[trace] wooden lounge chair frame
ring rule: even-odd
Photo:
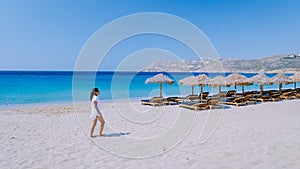
[[[194,111],[199,110],[203,110],[208,109],[210,108],[208,104],[206,103],[200,103],[188,104],[183,103],[179,104],[179,107],[181,107],[196,110]]]
[[[189,101],[198,99],[198,95],[188,95],[188,96],[175,99],[176,102],[180,103],[184,101]]]
[[[210,109],[221,108],[222,108],[222,105],[218,104],[220,103],[220,100],[216,99],[210,99],[210,101],[209,99],[207,103]]]
[[[227,91],[227,92],[225,96],[226,97],[231,97],[235,95],[236,93],[236,91],[234,90],[231,90]]]
[[[179,99],[179,97],[169,97],[166,99],[169,105],[179,104],[177,103],[179,103],[177,99]]]
[[[161,97],[153,97],[152,99],[148,100],[141,100],[141,104],[144,105],[159,106],[163,105],[164,103],[164,99]]]
[[[247,105],[254,104],[256,104],[257,100],[257,98],[253,97],[256,95],[252,94],[246,94],[244,97],[245,101]]]
[[[272,102],[280,101],[280,98],[273,96],[274,97],[270,96],[259,96],[260,97],[256,98],[256,101],[263,102],[269,102],[267,101]]]
[[[244,98],[238,97],[236,98],[235,98],[231,101],[225,101],[219,102],[222,104],[230,105],[237,106],[243,106],[247,105]]]
[[[287,92],[285,92],[280,95],[279,98],[282,99],[286,100],[289,99],[296,99],[296,95],[295,92],[291,91]]]

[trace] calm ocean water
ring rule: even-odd
[[[73,94],[76,94],[77,100],[86,101],[89,99],[89,94],[93,86],[90,85],[89,77],[95,74],[95,73],[91,72],[80,73],[80,80],[75,82],[77,87],[72,93],[73,79],[73,72],[69,71],[0,71],[0,105],[26,104],[47,103],[73,102]],[[95,86],[101,90],[101,99],[103,100],[120,99],[129,97],[130,98],[148,98],[154,96],[159,96],[159,84],[145,84],[146,79],[159,73],[155,72],[96,72]],[[179,85],[178,82],[182,78],[193,75],[190,73],[166,73],[170,77],[176,81],[173,85],[163,84],[163,94],[165,97],[172,96],[183,96],[191,94],[191,87]],[[203,91],[209,91],[211,95],[218,93],[218,88],[213,88],[206,86]],[[258,85],[245,86],[245,91],[250,90],[260,90]],[[263,87],[267,90],[270,89],[278,89],[278,84]],[[235,88],[233,87],[221,87],[224,91]],[[293,88],[293,84],[289,85],[283,85],[283,88]],[[208,75],[212,78],[220,74],[213,73]],[[250,78],[256,74],[243,74]],[[275,75],[273,74],[268,74],[269,78]],[[199,93],[199,89],[195,88],[196,93]],[[241,92],[241,86],[236,89]],[[196,75],[200,73],[193,73]]]

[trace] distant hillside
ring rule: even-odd
[[[280,70],[287,72],[291,72],[300,71],[300,54],[286,54],[284,55],[279,55],[266,57],[258,59],[247,60],[235,59],[220,59],[223,65],[224,71],[229,72],[257,72],[261,70],[268,72],[276,72]],[[202,60],[199,59],[195,60],[188,60],[178,61],[174,62],[161,60],[155,62],[149,65],[141,71],[154,72],[160,72],[164,71],[169,72],[181,72],[185,71],[204,72],[207,70],[205,65],[214,64],[215,60],[208,60],[210,59]]]

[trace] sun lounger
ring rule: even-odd
[[[244,97],[246,95],[243,93],[237,93],[233,96],[236,97]]]
[[[227,91],[227,92],[225,96],[226,97],[233,97],[236,93],[236,91],[234,90],[231,90]]]
[[[222,105],[218,104],[220,103],[220,100],[218,99],[210,99],[210,101],[209,99],[207,103],[210,109],[221,108],[222,108]]]
[[[209,94],[209,92],[203,92],[201,97],[201,94],[200,93],[199,98],[200,100],[202,96],[202,99],[206,100]]]
[[[195,110],[202,110],[210,108],[208,107],[210,106],[206,103],[192,102],[181,102],[183,103],[179,104],[179,107],[182,107]]]
[[[269,102],[273,101],[271,96],[261,96],[257,98],[256,101],[262,102],[266,102],[271,101]]]
[[[272,102],[280,101],[280,98],[276,95],[272,95],[272,96],[264,94],[265,95],[259,95],[256,99],[256,101],[261,102],[269,102],[267,101]]]
[[[281,91],[283,92],[281,93],[285,93],[292,92],[295,90],[293,89],[285,89]]]
[[[295,92],[291,91],[287,92],[283,92],[279,97],[281,99],[287,100],[288,99],[295,99],[296,97],[296,96]]]
[[[249,104],[247,105],[252,104],[256,104],[257,98],[253,97],[256,95],[252,94],[248,94],[244,96],[244,97],[246,104]]]
[[[188,96],[175,99],[176,102],[180,103],[184,101],[190,101],[198,99],[198,95],[188,95]]]
[[[220,100],[222,101],[219,103],[228,105],[241,106],[245,106],[246,104],[245,99],[241,97],[234,97],[230,98],[226,98]]]
[[[141,100],[141,104],[144,105],[159,106],[163,105],[164,103],[164,99],[161,97],[154,97],[151,99],[145,100]]]
[[[244,92],[244,94],[245,96],[249,94],[251,94],[255,95],[260,93],[260,91],[248,91]]]
[[[190,101],[203,102],[201,103],[205,102],[206,103],[208,101],[209,97],[208,98],[209,92],[204,92],[203,94],[202,92],[202,97],[201,99],[201,94],[198,94],[200,95],[196,97],[198,98],[188,99],[184,101]]]
[[[169,105],[171,105],[178,104],[178,100],[176,100],[180,97],[169,97],[166,99]]]
[[[227,92],[222,91],[218,93],[219,94],[214,95],[211,97],[209,98],[213,99],[217,99],[226,97],[226,94]]]

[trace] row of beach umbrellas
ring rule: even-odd
[[[248,78],[242,74],[236,73],[231,74],[226,77],[224,77],[220,75],[215,77],[216,78],[211,79],[205,74],[201,74],[197,76],[190,76],[180,80],[179,83],[186,86],[192,86],[192,94],[194,94],[194,86],[200,86],[200,92],[202,95],[203,91],[203,86],[209,85],[214,87],[219,86],[219,91],[221,91],[221,87],[224,86],[230,86],[234,85],[235,90],[237,86],[242,86],[242,91],[244,94],[244,86],[251,85],[255,83],[260,85],[260,90],[261,94],[263,91],[263,87],[266,83],[266,85],[275,84],[279,84],[279,91],[281,92],[282,88],[282,84],[289,84],[294,83],[294,87],[296,90],[296,82],[300,82],[300,72],[298,72],[293,75],[289,77],[287,76],[282,72],[279,73],[270,79],[262,70],[258,74],[250,78]],[[148,78],[145,82],[146,84],[151,83],[159,83],[160,85],[160,97],[162,97],[162,83],[173,84],[174,82],[175,81],[171,79],[165,75],[161,73],[160,74],[153,76],[155,77]]]

